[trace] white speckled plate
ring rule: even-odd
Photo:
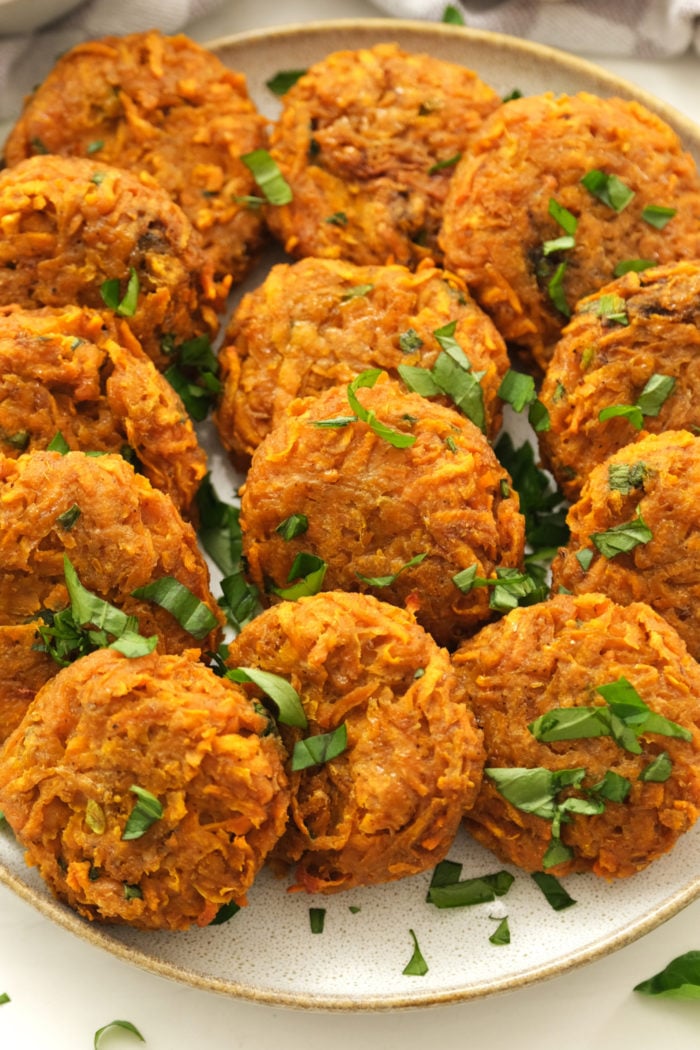
[[[227,924],[179,934],[157,934],[90,925],[53,900],[33,871],[26,869],[21,853],[6,827],[0,834],[0,879],[54,920],[94,944],[145,969],[200,987],[255,1001],[308,1008],[371,1010],[455,1002],[525,985],[594,959],[644,934],[700,895],[700,826],[679,842],[673,852],[633,878],[609,885],[592,876],[571,876],[564,884],[577,903],[566,911],[554,912],[530,877],[519,872],[509,893],[495,903],[441,912],[425,902],[428,875],[324,899],[286,893],[284,885],[265,871],[250,894],[249,904]],[[334,50],[395,40],[408,50],[423,51],[470,66],[504,95],[515,87],[524,92],[584,90],[639,99],[674,125],[688,147],[700,160],[700,130],[668,107],[604,71],[571,56],[506,37],[447,26],[379,19],[318,24],[246,34],[212,45],[227,64],[247,74],[251,91],[262,110],[273,117],[277,106],[264,81],[281,69],[300,68]],[[460,836],[449,856],[464,863],[464,877],[498,871],[501,864],[465,836]],[[414,949],[409,930],[414,930],[429,969],[423,977],[402,974]],[[223,454],[212,449],[213,478],[222,495],[230,491]],[[499,919],[508,914],[512,943],[497,948],[488,941]],[[326,907],[325,931],[320,935],[310,933],[309,906]]]

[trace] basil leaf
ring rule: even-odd
[[[524,408],[532,403],[536,397],[535,379],[530,375],[518,372],[513,369],[509,368],[505,374],[498,388],[497,396],[512,406],[516,412],[522,412]]]
[[[605,736],[610,734],[610,711],[605,707],[589,707],[577,706],[569,708],[558,708],[552,709],[534,720],[528,727],[535,739],[542,742],[548,742]]]
[[[122,317],[134,317],[138,303],[139,285],[138,274],[134,268],[130,267],[126,290],[123,297],[121,297],[121,283],[119,278],[109,279],[103,282],[100,288],[100,294],[106,306]]]
[[[370,586],[382,588],[393,585],[398,576],[408,568],[418,565],[423,562],[428,555],[428,551],[417,555],[412,558],[402,566],[396,573],[389,575],[373,577],[368,577],[356,572],[355,574],[358,578]]]
[[[320,420],[315,420],[310,424],[318,428],[341,428],[358,421],[358,417],[354,415],[350,416],[341,416]]]
[[[227,922],[240,911],[241,906],[232,901],[230,901],[219,908],[215,916],[208,925],[211,926],[221,925]]]
[[[415,352],[423,346],[423,340],[417,331],[410,327],[399,335],[399,348],[403,353],[408,354]]]
[[[677,209],[660,205],[652,205],[644,206],[641,216],[644,221],[658,229],[663,229],[667,224],[677,213]]]
[[[427,897],[428,902],[441,909],[459,907],[471,906],[490,901],[507,893],[515,878],[508,872],[503,870],[493,874],[447,883],[431,881]]]
[[[630,422],[635,429],[641,430],[643,425],[643,414],[638,405],[611,405],[600,410],[598,414],[598,419],[602,422],[608,419],[620,417],[625,418]]]
[[[152,601],[173,615],[181,627],[197,639],[202,639],[219,625],[216,617],[207,606],[176,578],[165,576],[133,591],[131,596]]]
[[[428,168],[428,174],[431,175],[447,168],[454,167],[458,163],[461,158],[462,154],[458,152],[448,158],[436,162]]]
[[[583,549],[576,552],[575,556],[584,572],[587,572],[594,558],[594,552],[589,549]]]
[[[328,224],[340,227],[344,227],[348,225],[348,218],[346,213],[342,211],[337,211],[326,218],[324,221]]]
[[[508,768],[488,768],[483,771],[493,782],[500,794],[520,810],[552,820],[556,814],[555,799],[559,791],[568,786],[579,786],[585,775],[585,768],[581,767],[567,770],[554,771],[541,767],[528,768],[516,767]]]
[[[11,999],[8,993],[0,993],[0,1005],[5,1004],[11,1001]]]
[[[648,380],[638,398],[636,403],[645,416],[657,416],[665,402],[675,387],[676,380],[673,376],[655,373]]]
[[[238,683],[253,683],[274,703],[278,711],[278,721],[284,724],[306,729],[308,724],[299,695],[292,685],[281,676],[253,667],[239,667],[228,670],[225,676]]]
[[[258,589],[247,581],[243,572],[239,569],[222,579],[220,583],[222,594],[217,602],[225,614],[229,623],[239,631],[243,626],[257,615],[260,610],[259,595]]]
[[[625,495],[630,494],[633,490],[643,488],[644,479],[648,476],[648,471],[644,462],[638,461],[633,464],[610,464],[608,470],[608,485],[611,490],[620,492]]]
[[[463,25],[465,24],[464,18],[461,12],[453,5],[448,4],[443,11],[442,22],[450,24]]]
[[[612,558],[622,553],[627,553],[639,545],[645,545],[653,539],[652,531],[638,514],[637,518],[629,522],[615,526],[604,532],[590,534],[590,538],[600,553],[607,558]]]
[[[66,555],[64,555],[64,574],[74,620],[78,626],[92,625],[117,637],[134,626],[134,620],[121,610],[111,605],[83,587],[72,564]]]
[[[628,206],[636,194],[614,174],[607,174],[595,168],[584,175],[581,182],[592,195],[618,213]]]
[[[607,770],[602,779],[590,788],[589,791],[594,794],[609,801],[618,802],[624,802],[628,795],[631,788],[631,782],[625,777],[611,770]]]
[[[59,452],[62,456],[70,452],[70,448],[63,435],[60,431],[57,431],[47,447],[47,451],[54,451]]]
[[[133,840],[139,838],[157,821],[163,817],[163,807],[159,800],[150,792],[135,784],[130,786],[130,791],[137,796],[137,801],[128,818],[121,836],[122,840]]]
[[[557,238],[544,241],[542,247],[543,254],[547,256],[559,251],[572,249],[575,245],[575,240],[573,236],[565,234]]]
[[[310,929],[312,934],[319,934],[323,933],[326,913],[326,909],[319,907],[310,907],[309,911]]]
[[[140,1041],[145,1042],[143,1035],[131,1022],[123,1020],[115,1020],[98,1029],[94,1034],[93,1046],[94,1050],[98,1050],[99,1045],[103,1035],[111,1030],[118,1029],[129,1032],[133,1035]]]
[[[542,863],[543,869],[548,869],[569,861],[573,856],[573,850],[564,844],[558,836],[553,834],[548,847],[543,856]]]
[[[463,864],[446,859],[437,864],[431,877],[430,888],[448,885],[460,881]]]
[[[278,96],[284,95],[307,71],[306,69],[281,70],[272,77],[265,81],[266,87],[274,94]]]
[[[70,531],[80,516],[82,512],[79,506],[74,502],[71,507],[57,517],[56,521],[59,526],[66,531]]]
[[[403,448],[412,446],[416,440],[416,436],[398,431],[380,422],[373,410],[366,410],[357,397],[357,390],[361,388],[372,388],[381,374],[382,369],[368,369],[358,375],[349,385],[347,389],[347,395],[349,403],[358,419],[368,424],[375,433],[394,447]]]
[[[634,986],[634,991],[647,995],[689,1000],[695,1000],[700,999],[700,951],[691,950],[671,960],[664,969],[652,977]]]
[[[577,230],[578,220],[570,211],[558,203],[554,198],[550,198],[548,206],[549,215],[560,225],[567,235],[573,238]]]
[[[533,445],[528,440],[516,449],[509,434],[504,433],[499,439],[495,447],[496,454],[511,479],[520,499],[520,510],[525,518],[526,541],[536,552],[545,548],[557,548],[568,543],[569,530],[566,524],[566,503],[560,490],[553,485],[551,476],[536,465]]]
[[[221,500],[212,484],[211,475],[207,474],[200,484],[196,497],[196,503],[199,519],[198,537],[204,549],[225,576],[229,576],[239,570],[242,547],[242,536],[239,521],[240,512],[238,508]]]
[[[493,934],[489,938],[490,943],[499,946],[510,944],[511,938],[508,921],[508,917],[504,917],[500,922]]]
[[[534,872],[531,876],[544,895],[551,907],[557,911],[563,910],[577,903],[564,888],[555,876],[542,872]]]
[[[619,277],[629,272],[641,272],[656,265],[654,260],[639,258],[622,260],[616,264],[613,270],[613,277]]]
[[[410,928],[409,933],[412,939],[414,946],[411,958],[401,973],[408,975],[422,976],[426,974],[429,968],[422,954],[414,931]]]
[[[121,653],[128,658],[132,659],[147,655],[155,650],[158,642],[158,636],[156,635],[145,637],[134,631],[129,630],[125,631],[111,642],[108,647]]]
[[[297,771],[314,766],[324,764],[343,753],[347,748],[347,724],[342,723],[332,731],[312,736],[296,741],[293,751],[291,765],[292,771]]]
[[[564,288],[564,279],[567,263],[562,261],[557,267],[547,286],[548,295],[552,303],[559,312],[567,318],[571,316],[571,309],[566,299]]]
[[[639,780],[645,782],[664,783],[670,778],[673,767],[672,761],[668,753],[665,750],[655,757],[641,772],[639,776]]]
[[[255,181],[269,204],[279,206],[288,204],[292,201],[293,197],[291,188],[283,176],[277,164],[266,149],[258,149],[241,156],[241,160],[250,171]]]
[[[304,514],[292,514],[285,519],[276,527],[275,532],[282,536],[287,542],[304,533],[308,530],[308,517]]]
[[[280,588],[272,586],[269,590],[287,600],[297,600],[301,597],[313,595],[321,590],[328,566],[324,560],[313,554],[306,552],[300,552],[295,558],[289,573],[287,582],[292,585]],[[292,583],[293,579],[300,582]]]

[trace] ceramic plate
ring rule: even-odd
[[[646,933],[700,895],[700,825],[679,842],[673,852],[633,878],[609,884],[589,875],[566,878],[565,886],[577,903],[563,912],[553,911],[530,877],[513,869],[515,881],[507,896],[490,905],[439,911],[425,901],[429,875],[325,898],[286,893],[285,884],[264,871],[249,896],[249,904],[227,924],[183,933],[151,933],[90,925],[53,900],[35,873],[28,869],[8,829],[0,833],[0,879],[51,918],[96,945],[143,968],[196,986],[259,1002],[320,1009],[376,1009],[421,1006],[460,1001],[521,986],[593,960]],[[700,131],[673,110],[597,67],[559,52],[506,37],[447,26],[382,19],[307,25],[243,35],[212,44],[225,63],[247,74],[251,93],[263,111],[274,117],[278,105],[264,83],[281,69],[298,69],[336,49],[362,47],[393,39],[405,48],[468,65],[503,95],[516,87],[524,93],[585,90],[639,99],[674,125],[690,150],[700,159]],[[463,877],[487,874],[503,867],[492,855],[463,836],[459,836],[449,857],[464,864]],[[210,446],[214,480],[222,495],[231,489],[223,454]],[[413,949],[413,930],[429,968],[424,976],[403,975]],[[496,947],[488,939],[507,913],[511,932],[511,944]],[[326,908],[324,933],[310,933],[309,906]]]

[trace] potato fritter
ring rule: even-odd
[[[463,350],[475,373],[479,373],[489,436],[497,434],[502,414],[496,391],[509,365],[504,343],[492,323],[470,298],[462,281],[425,260],[415,273],[402,266],[359,266],[343,261],[307,258],[292,265],[277,264],[258,288],[244,297],[231,320],[220,357],[224,388],[216,418],[220,438],[236,461],[248,458],[295,397],[305,397],[351,379],[366,368],[379,367],[396,377],[399,364],[431,369],[442,349],[435,334],[454,324],[453,338]]]
[[[182,929],[209,924],[224,904],[246,904],[246,894],[265,858],[285,827],[289,797],[281,744],[274,734],[267,733],[269,722],[234,683],[217,677],[197,659],[197,650],[177,655],[154,654],[132,660],[106,648],[86,656],[62,671],[40,691],[21,724],[0,753],[0,806],[26,853],[54,893],[90,920],[126,924],[143,929]],[[138,826],[136,838],[128,824],[143,797],[138,792],[148,792],[163,809],[152,823]]]
[[[605,596],[593,593],[580,596],[559,595],[548,601],[515,610],[462,645],[452,660],[464,682],[478,723],[483,730],[487,759],[481,791],[465,822],[471,834],[499,856],[529,871],[550,870],[556,875],[589,870],[605,878],[631,876],[671,849],[681,835],[693,825],[700,811],[700,669],[675,630],[643,602],[621,607]],[[669,735],[617,713],[625,733],[619,742],[608,732],[587,736],[575,726],[566,737],[537,726],[536,720],[563,708],[565,719],[577,707],[609,712],[616,696],[605,688],[626,680],[649,711],[676,724],[690,739]],[[508,798],[507,776],[518,776],[517,793]],[[550,812],[538,813],[548,801]],[[560,778],[549,784],[551,772]],[[625,702],[630,695],[623,685]]]
[[[431,868],[446,856],[461,819],[478,790],[484,757],[479,734],[447,655],[415,621],[410,614],[366,595],[330,592],[276,605],[248,624],[230,646],[227,665],[259,668],[287,679],[299,693],[308,721],[308,729],[280,728],[291,755],[296,741],[346,727],[347,748],[328,762],[291,773],[292,801],[288,829],[273,854],[275,861],[296,865],[296,888],[327,893],[394,880]]]
[[[409,54],[389,42],[366,49],[335,52],[311,67],[283,97],[283,110],[272,130],[270,151],[292,191],[293,199],[289,204],[267,208],[268,225],[292,255],[343,258],[364,266],[392,262],[412,266],[425,257],[440,258],[437,237],[444,200],[457,157],[466,149],[483,120],[501,102],[495,92],[468,69],[422,54]]]
[[[576,499],[591,468],[634,439],[641,426],[648,432],[685,429],[696,432],[700,426],[700,405],[697,394],[700,389],[700,263],[685,261],[629,273],[581,301],[555,348],[539,397],[549,411],[551,429],[540,434],[540,450],[569,500]],[[620,414],[600,421],[599,412],[638,406],[638,418]]]
[[[199,335],[214,335],[218,326],[217,311],[223,307],[222,292],[212,281],[212,269],[204,255],[200,237],[184,214],[161,187],[143,184],[135,174],[87,159],[40,154],[0,173],[0,305],[16,304],[25,307],[79,305],[104,310],[106,281],[117,312],[125,318],[142,347],[159,367],[169,364],[163,342],[179,343]]]
[[[584,484],[580,498],[570,508],[567,518],[571,533],[567,549],[562,549],[552,563],[553,589],[563,586],[577,594],[592,591],[604,593],[623,605],[644,600],[676,629],[696,659],[700,656],[700,504],[700,439],[685,431],[667,431],[658,435],[646,435],[616,452],[592,470]]]
[[[60,433],[70,449],[88,452],[115,452],[133,458],[154,486],[168,493],[184,516],[191,516],[195,495],[206,472],[206,457],[178,395],[142,350],[127,325],[88,308],[67,306],[26,310],[15,307],[0,307],[0,447],[3,455],[15,457],[21,453],[46,448]]]
[[[345,388],[331,388],[315,397],[291,402],[285,416],[257,448],[240,498],[243,551],[253,580],[269,603],[292,582],[297,555],[310,554],[325,563],[324,589],[373,592],[388,602],[413,608],[419,623],[442,644],[451,645],[493,617],[486,587],[462,591],[452,577],[475,566],[477,577],[492,577],[497,567],[521,567],[524,543],[524,520],[508,477],[480,430],[455,410],[403,390],[393,381],[382,377],[372,389],[357,390],[363,409],[413,444],[398,448],[351,412]],[[294,515],[303,515],[307,526],[288,539],[277,528]]]
[[[258,192],[251,174],[239,157],[266,145],[266,123],[249,98],[244,76],[226,68],[217,56],[181,34],[169,37],[153,30],[85,42],[64,53],[43,83],[28,98],[21,116],[9,134],[3,152],[10,167],[31,156],[48,153],[92,158],[100,163],[130,170],[145,183],[155,183],[165,188],[200,233],[217,281],[239,280],[246,273],[262,238],[262,215],[241,200]]]
[[[175,654],[193,646],[193,637],[169,611],[150,600],[134,597],[132,591],[164,577],[173,577],[207,607],[218,625],[223,619],[209,588],[209,572],[191,525],[183,520],[169,497],[155,489],[120,456],[108,454],[93,458],[80,452],[35,451],[15,459],[0,456],[0,625],[19,628],[31,624],[35,630],[14,640],[0,636],[0,661],[16,666],[19,658],[15,650],[18,643],[31,647],[37,643],[37,618],[45,619],[70,605],[65,584],[64,555],[68,556],[84,588],[137,619],[142,636],[157,636],[159,650]],[[215,651],[221,634],[217,625],[200,642],[205,651]],[[27,681],[16,681],[17,696],[27,698]],[[15,725],[9,723],[0,725],[0,741]],[[12,677],[7,668],[0,668],[0,680]],[[13,708],[22,707],[19,698]]]
[[[490,117],[455,171],[445,205],[440,241],[447,266],[462,275],[479,303],[489,313],[502,335],[544,369],[562,328],[577,302],[611,281],[617,264],[639,258],[661,264],[683,258],[700,258],[700,179],[693,161],[670,126],[636,102],[581,93],[573,96],[538,95],[507,102]],[[658,209],[669,209],[673,217],[659,216]]]

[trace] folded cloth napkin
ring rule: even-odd
[[[477,29],[501,32],[575,52],[614,56],[666,57],[683,53],[693,44],[700,51],[700,0],[456,0],[450,5],[462,15],[465,25]],[[445,0],[374,0],[377,6],[393,16],[441,21],[447,5]]]
[[[166,33],[175,33],[191,21],[208,13],[220,6],[224,0],[149,0],[148,4],[139,0],[89,0],[78,5],[71,13],[32,33],[24,35],[3,35],[2,8],[0,8],[0,121],[13,120],[19,113],[24,98],[52,67],[60,53],[82,41],[110,34],[116,35],[147,30],[156,27]]]

